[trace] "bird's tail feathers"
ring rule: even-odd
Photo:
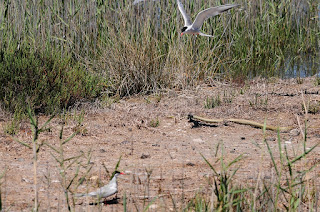
[[[201,31],[199,34],[201,36],[211,37],[215,37],[214,36],[202,33]]]
[[[80,193],[78,194],[73,195],[76,197],[83,197],[87,195],[88,194],[82,193]]]

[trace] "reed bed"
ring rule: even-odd
[[[220,79],[243,83],[248,77],[261,76],[265,77],[282,75],[286,68],[305,56],[316,58],[319,54],[319,32],[318,2],[310,0],[300,1],[296,0],[238,1],[219,1],[199,0],[183,2],[188,13],[194,18],[198,11],[208,7],[228,3],[239,3],[241,7],[206,21],[201,29],[206,33],[214,35],[214,38],[186,36],[180,37],[180,30],[183,26],[183,20],[174,0],[146,1],[133,5],[133,1],[98,0],[94,1],[79,0],[57,1],[6,0],[0,2],[0,64],[4,66],[0,80],[4,86],[17,85],[19,80],[12,79],[22,78],[23,67],[18,73],[11,70],[17,69],[17,62],[8,62],[7,58],[14,57],[19,52],[28,60],[32,60],[35,53],[53,58],[53,64],[69,63],[70,67],[69,72],[81,77],[68,78],[64,83],[69,90],[76,81],[83,80],[77,87],[86,86],[85,96],[71,93],[68,97],[54,98],[64,103],[50,107],[64,107],[72,105],[75,99],[93,99],[97,97],[115,95],[124,96],[139,93],[149,93],[165,88],[175,88],[182,89],[208,81]],[[13,112],[16,108],[5,103],[15,99],[22,91],[15,89],[0,93],[2,103]],[[312,63],[313,75],[318,71],[319,63]],[[37,64],[32,64],[27,69],[45,64],[47,60],[42,60]],[[42,101],[30,104],[44,109]],[[23,96],[33,97],[34,93],[27,92]],[[48,67],[49,71],[56,71],[54,65]],[[49,83],[45,82],[44,87],[50,87]],[[76,71],[71,67],[78,67]]]

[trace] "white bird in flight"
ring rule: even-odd
[[[79,197],[88,196],[102,198],[106,198],[118,192],[117,183],[117,178],[120,174],[124,174],[124,173],[117,171],[116,171],[114,176],[108,184],[100,188],[95,191],[88,193],[77,194],[74,196]]]
[[[214,37],[214,36],[202,33],[200,30],[202,26],[204,21],[210,17],[212,17],[220,14],[234,7],[240,6],[237,4],[228,4],[215,7],[213,7],[200,11],[197,15],[193,23],[192,24],[190,16],[186,13],[186,12],[180,0],[177,0],[178,6],[179,9],[183,17],[185,22],[184,26],[181,30],[181,36],[184,34],[193,34],[210,37]]]

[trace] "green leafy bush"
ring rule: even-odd
[[[27,45],[19,46],[13,45],[8,48],[1,48],[0,53],[0,81],[2,89],[0,91],[0,100],[5,108],[12,112],[20,111],[24,114],[28,105],[37,112],[48,114],[61,109],[71,106],[77,101],[84,99],[91,99],[97,97],[101,91],[102,87],[99,83],[98,77],[84,69],[79,63],[73,61],[71,57],[67,55],[63,57],[57,52],[46,50],[41,51],[32,49]]]

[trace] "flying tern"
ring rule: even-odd
[[[184,26],[181,30],[181,36],[184,34],[193,34],[210,37],[214,37],[211,35],[205,34],[201,32],[200,31],[204,21],[209,18],[220,14],[231,9],[231,8],[239,6],[238,4],[228,4],[215,7],[213,7],[200,11],[197,15],[193,23],[192,24],[190,16],[186,13],[186,12],[180,0],[177,0],[178,7],[183,17],[185,22]]]

